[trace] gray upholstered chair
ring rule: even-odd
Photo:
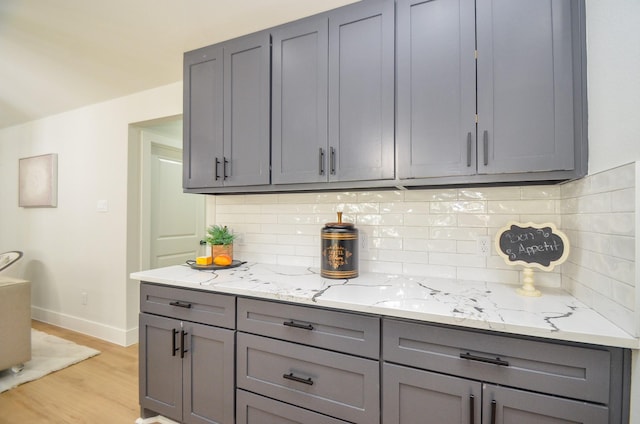
[[[21,371],[25,363],[31,359],[31,286],[29,281],[0,275],[0,341],[0,370],[10,368],[15,372]],[[13,251],[0,254],[0,270],[8,267],[22,256],[21,252]]]

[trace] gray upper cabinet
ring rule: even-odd
[[[328,18],[322,15],[281,27],[272,31],[272,182],[277,184],[327,182],[327,176],[328,122],[327,118],[328,74]]]
[[[584,90],[582,44],[584,35],[582,2],[570,0],[431,0],[399,0],[397,11],[397,141],[399,148],[399,178],[407,179],[474,175],[479,178],[464,178],[456,181],[519,181],[533,179],[559,179],[580,176],[586,174],[586,138],[582,94]]]
[[[394,29],[395,5],[393,1],[385,0],[359,3],[338,9],[329,15],[329,181],[350,181],[391,179],[395,177],[394,106]]]
[[[270,139],[269,133],[270,123],[270,37],[268,32],[262,32],[186,53],[184,69],[184,171],[183,184],[185,188],[204,188],[228,186],[267,185],[270,181],[269,165]]]
[[[222,180],[218,177],[220,170],[216,164],[224,156],[223,151],[223,50],[221,45],[215,45],[186,53],[184,59],[183,137],[183,187],[188,188],[197,188],[210,187],[222,184]]]
[[[585,0],[365,0],[240,38],[186,53],[184,65],[184,189],[191,192],[216,193],[427,186],[433,185],[567,180],[587,174]]]
[[[399,156],[399,175],[400,179],[460,175],[471,175],[476,173],[476,155],[475,142],[476,132],[475,115],[476,105],[474,52],[475,48],[475,6],[473,0],[403,0],[398,2],[397,11],[397,137]]]
[[[395,177],[394,140],[394,1],[384,0],[351,5],[273,30],[272,136],[272,180],[274,184],[308,183],[391,179]]]
[[[572,2],[568,0],[477,0],[478,84],[478,173],[504,173],[567,170],[574,170],[574,131],[572,29]]]

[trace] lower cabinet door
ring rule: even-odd
[[[241,390],[238,390],[236,398],[237,400],[237,424],[346,424],[346,422],[301,408]]]
[[[481,383],[463,379],[386,363],[383,366],[383,380],[384,384],[382,397],[383,409],[383,424],[412,424],[416,423],[427,424],[481,424]]]
[[[487,424],[603,424],[609,423],[609,412],[607,407],[550,396],[526,392],[518,390],[485,384],[483,396],[483,408],[485,412],[482,423]]]
[[[145,411],[145,415],[158,414],[179,422],[189,424],[234,424],[234,331],[217,327],[187,322],[144,313],[140,315],[139,374],[139,397],[141,406]]]
[[[226,329],[199,324],[184,322],[182,331],[185,332],[184,338],[183,383],[183,422],[189,424],[234,424],[234,331]]]
[[[139,399],[141,407],[174,420],[182,421],[182,361],[178,352],[173,349],[179,344],[178,337],[175,333],[176,329],[181,328],[178,320],[142,313],[139,317]]]

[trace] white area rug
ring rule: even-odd
[[[101,353],[94,349],[74,343],[40,331],[32,329],[32,359],[25,363],[25,367],[21,372],[14,374],[10,369],[0,371],[0,393],[27,382],[35,380],[55,371],[57,371]]]

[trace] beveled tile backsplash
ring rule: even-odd
[[[447,188],[404,190],[207,196],[209,221],[229,226],[242,237],[235,247],[235,256],[247,261],[320,267],[320,230],[326,222],[336,222],[336,211],[342,211],[344,221],[353,222],[360,232],[360,270],[383,273],[430,275],[461,280],[480,280],[521,285],[521,267],[508,266],[494,251],[488,258],[476,254],[476,239],[488,235],[493,239],[498,230],[510,221],[543,223],[551,222],[568,234],[572,249],[568,261],[551,272],[535,271],[536,285],[543,287],[563,287],[629,332],[636,334],[635,313],[635,163],[565,184],[515,187]]]

